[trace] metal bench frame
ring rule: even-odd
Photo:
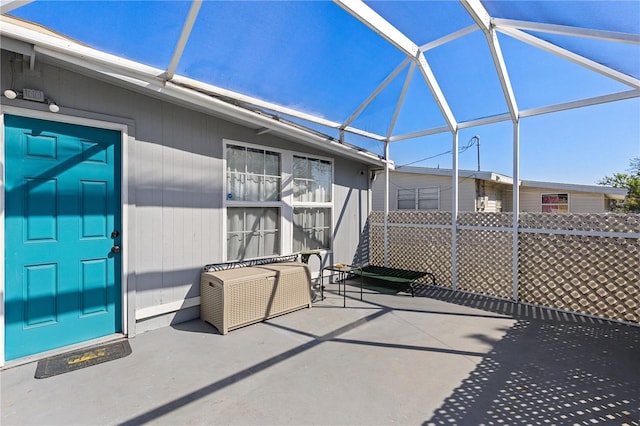
[[[431,281],[431,284],[436,285],[435,277],[433,273],[422,271],[413,271],[396,268],[384,267],[372,265],[369,265],[355,268],[350,272],[355,275],[360,275],[361,279],[366,278],[371,278],[399,285],[406,284],[405,290],[410,288],[412,297],[415,297],[415,287],[418,280],[425,277],[429,277]]]

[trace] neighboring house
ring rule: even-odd
[[[324,263],[351,262],[359,252],[360,236],[370,210],[369,169],[383,166],[380,157],[287,122],[206,94],[206,85],[194,89],[163,81],[161,71],[103,54],[30,24],[3,16],[1,63],[2,91],[14,90],[2,98],[0,165],[5,177],[0,188],[0,252],[4,259],[0,282],[4,303],[0,310],[0,363],[109,335],[129,335],[199,316],[199,273],[205,264],[294,253],[307,249],[321,249]],[[48,107],[47,99],[55,99],[57,107]]]
[[[522,180],[520,184],[520,212],[594,213],[609,211],[612,200],[623,200],[626,195],[626,189],[602,186],[532,181]],[[389,210],[439,210],[452,211],[452,169],[412,167],[402,167],[389,173]],[[459,211],[512,212],[513,179],[508,176],[492,172],[464,170],[458,170],[458,201]],[[376,171],[372,187],[372,202],[373,210],[384,210],[384,171]]]

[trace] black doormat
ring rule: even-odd
[[[39,361],[37,367],[35,374],[35,378],[39,379],[46,378],[76,370],[98,364],[128,356],[132,351],[130,346],[128,340],[119,340],[119,341],[58,355]]]

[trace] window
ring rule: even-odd
[[[226,211],[226,260],[231,261],[265,257],[314,249],[330,249],[332,230],[332,198],[333,164],[330,160],[305,156],[284,151],[278,152],[230,141],[225,146],[226,168],[225,172],[226,194],[224,200]]]
[[[569,212],[569,197],[566,193],[564,194],[542,194],[541,198],[542,204],[542,212],[547,213],[565,213]]]
[[[293,210],[294,217],[293,246],[293,251],[297,252],[305,250],[320,249],[325,249],[330,247],[331,230],[331,208],[326,208],[295,207]]]
[[[439,187],[428,187],[426,188],[399,189],[397,193],[397,201],[398,209],[403,210],[439,210]]]
[[[281,159],[279,153],[255,148],[232,145],[226,145],[226,190],[227,221],[226,225],[227,249],[227,260],[238,260],[251,258],[272,256],[280,253],[281,177]]]
[[[332,167],[330,161],[309,158],[293,155],[293,162],[294,202],[331,202]]]
[[[315,249],[329,249],[331,238],[332,204],[332,180],[333,174],[331,161],[294,155],[293,160],[293,252]]]
[[[279,227],[280,219],[279,208],[272,207],[260,208],[227,207],[227,260],[236,260],[277,255],[280,250],[280,239]]]
[[[227,170],[227,199],[239,201],[278,201],[281,197],[281,183],[280,154],[275,152],[232,145],[228,145],[226,150]]]

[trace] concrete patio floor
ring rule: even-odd
[[[44,424],[48,425],[133,424],[288,424],[292,425],[483,424],[640,424],[640,329],[436,288],[425,288],[416,296],[381,294],[365,290],[364,301],[359,301],[359,290],[348,286],[347,309],[332,284],[325,299],[308,308],[220,336],[212,326],[196,320],[141,334],[130,341],[133,352],[128,357],[45,379],[34,379],[35,363],[1,371],[1,425]]]

